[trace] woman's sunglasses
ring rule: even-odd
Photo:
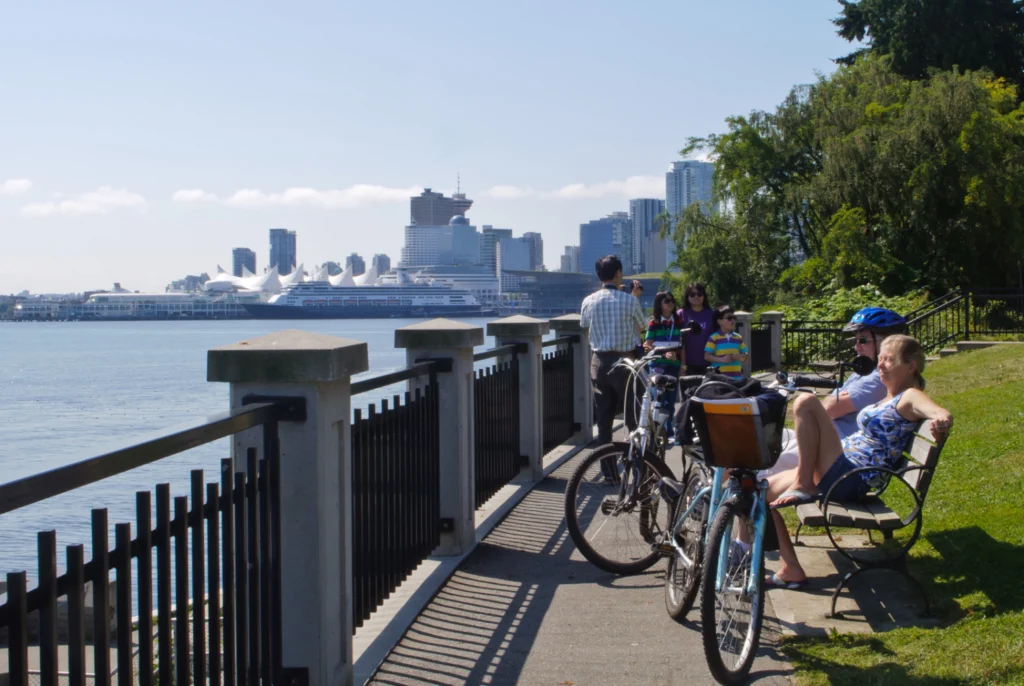
[[[704,297],[702,293],[692,292],[688,294],[688,297],[691,298]]]
[[[727,315],[723,317],[722,318],[722,319],[730,321],[735,321],[736,317],[733,315]]]

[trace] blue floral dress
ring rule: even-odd
[[[919,423],[917,420],[907,420],[898,413],[897,406],[903,392],[888,401],[883,401],[867,407],[859,412],[857,418],[859,431],[842,440],[845,455],[858,467],[877,467],[895,469],[900,464],[905,447]],[[875,472],[862,472],[862,480],[867,484],[871,484],[879,475]]]

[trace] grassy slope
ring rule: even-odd
[[[804,684],[924,684],[928,685],[1024,683],[1024,345],[951,356],[927,368],[928,392],[954,414],[954,429],[942,455],[924,513],[924,531],[910,559],[910,571],[924,584],[944,625],[938,629],[907,629],[862,637],[842,636],[817,640],[793,639],[785,647],[797,668],[797,681]]]

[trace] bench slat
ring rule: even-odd
[[[825,524],[825,517],[816,503],[806,503],[801,505],[797,506],[796,511],[800,521],[803,525],[813,527],[823,527]]]
[[[882,529],[896,529],[902,527],[902,521],[899,515],[888,507],[880,500],[875,500],[864,503],[864,506],[873,516],[877,523],[877,528]]]

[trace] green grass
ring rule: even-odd
[[[787,640],[783,648],[796,667],[796,681],[802,684],[918,684],[932,686],[959,684],[1024,684],[1024,346],[1007,346],[956,355],[931,364],[925,372],[929,394],[954,414],[954,429],[941,457],[925,509],[922,537],[911,554],[910,571],[924,584],[942,625],[934,629],[903,629],[867,636]]]

